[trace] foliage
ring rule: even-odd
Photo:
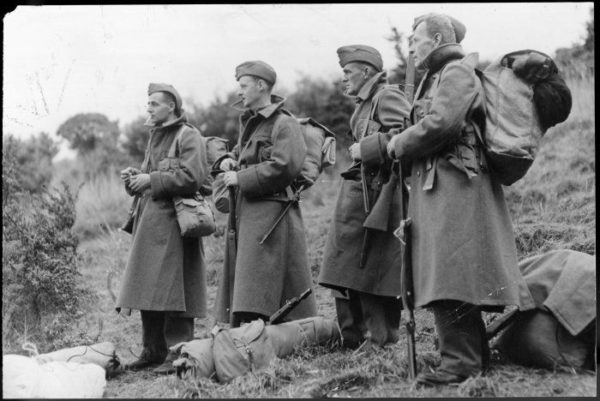
[[[554,58],[560,70],[566,77],[582,79],[594,75],[595,68],[594,45],[594,7],[590,8],[590,19],[586,24],[586,36],[583,41],[583,43],[579,43],[567,48],[560,48],[556,50]]]
[[[39,192],[43,190],[43,187],[48,185],[52,177],[52,159],[58,152],[58,148],[56,144],[47,133],[41,133],[26,140],[21,140],[10,135],[3,137],[3,155],[7,154],[14,158],[14,162],[10,167],[15,177],[15,184],[18,184],[22,189],[33,192]],[[4,185],[4,175],[3,177],[3,187]]]
[[[117,122],[111,122],[105,115],[97,113],[79,113],[68,119],[58,128],[57,135],[66,139],[69,143],[71,148],[76,150],[82,154],[85,154],[97,149],[100,144],[110,144],[115,143],[119,136],[119,130]]]
[[[124,140],[122,145],[124,150],[131,158],[135,162],[140,166],[144,158],[146,146],[149,139],[149,129],[144,124],[146,120],[142,115],[126,126],[124,132]]]
[[[108,172],[116,172],[131,163],[131,159],[121,149],[119,145],[120,132],[117,121],[110,121],[105,115],[97,113],[79,113],[65,121],[57,130],[57,135],[66,139],[69,143],[71,148],[77,150],[79,161],[71,173],[75,179],[79,178],[87,180],[96,175]]]
[[[9,347],[16,341],[34,341],[43,344],[42,350],[64,345],[72,338],[72,324],[82,316],[83,305],[91,293],[82,286],[77,268],[77,239],[71,230],[75,217],[73,196],[66,186],[61,190],[44,190],[34,194],[25,191],[16,184],[19,178],[15,171],[16,159],[3,148],[3,251],[2,256],[3,298],[3,347]]]
[[[347,134],[350,128],[349,123],[350,117],[354,109],[354,103],[352,99],[344,94],[343,86],[340,80],[330,83],[318,78],[315,79],[305,75],[296,82],[296,89],[293,94],[289,96],[286,107],[298,117],[311,117],[320,123],[326,126],[336,134],[338,149],[345,149],[351,144],[351,137]]]

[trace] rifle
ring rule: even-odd
[[[287,300],[285,304],[278,310],[270,316],[269,320],[269,324],[274,325],[282,322],[283,318],[289,314],[300,302],[309,296],[312,292],[312,288],[309,288],[298,296],[289,300]]]
[[[415,330],[416,326],[414,316],[414,298],[411,263],[410,244],[410,227],[412,222],[410,218],[401,220],[400,225],[393,233],[401,242],[402,267],[401,272],[401,293],[403,308],[408,312],[408,318],[406,324],[407,336],[408,334],[407,343],[409,370],[409,377],[413,380],[415,380],[417,368],[416,361]]]
[[[293,203],[299,202],[300,198],[301,191],[305,189],[305,185],[303,183],[293,195],[292,199],[288,201],[286,206],[278,216],[265,234],[259,242],[262,245],[274,230],[283,218],[287,213],[291,207]]]
[[[236,195],[234,187],[228,187],[229,195],[229,208],[228,227],[226,235],[222,277],[222,282],[218,287],[215,305],[217,320],[227,322],[233,322],[233,318],[231,310],[233,295],[233,289],[234,285],[237,250],[236,210]]]
[[[401,219],[399,227],[394,231],[394,235],[401,241],[401,258],[402,262],[401,275],[401,293],[403,308],[408,312],[408,318],[406,323],[409,376],[411,380],[415,380],[417,373],[415,333],[416,325],[414,315],[414,296],[410,230],[412,222],[408,215],[406,198],[403,195],[401,205]],[[406,76],[405,91],[405,95],[411,104],[413,100],[415,67],[413,57],[409,54]],[[397,161],[399,178],[403,183],[402,161]]]

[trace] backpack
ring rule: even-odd
[[[210,171],[214,162],[228,152],[228,145],[229,141],[223,138],[212,136],[204,137],[206,136],[201,136],[202,141],[206,149],[206,156],[205,165],[206,171]],[[212,185],[214,178],[211,174],[207,174],[207,178],[200,188],[200,193],[205,196],[210,196],[213,192]]]
[[[465,56],[465,62],[474,69],[482,84],[485,95],[485,127],[483,133],[476,127],[478,137],[483,146],[489,167],[493,175],[504,185],[510,185],[523,177],[533,163],[541,138],[549,127],[567,119],[571,106],[571,97],[570,92],[563,79],[558,76],[558,70],[554,62],[549,56],[535,50],[520,50],[505,55],[491,64],[483,72],[476,68],[478,56],[474,53]]]
[[[300,125],[307,152],[302,168],[301,172],[294,182],[294,185],[298,188],[302,187],[305,189],[313,185],[324,168],[335,164],[336,148],[336,144],[335,135],[328,128],[309,117],[305,118],[297,118],[289,111],[282,109],[282,114],[288,115],[295,118]],[[273,128],[274,133],[281,120],[278,116]]]

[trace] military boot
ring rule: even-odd
[[[433,308],[436,329],[439,339],[439,348],[442,360],[440,365],[434,373],[421,373],[416,380],[418,384],[429,386],[434,385],[443,385],[462,382],[471,376],[481,373],[489,363],[489,349],[485,335],[485,329],[479,306],[453,301],[437,302]]]

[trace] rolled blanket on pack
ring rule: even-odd
[[[213,355],[213,338],[207,339],[201,339],[180,343],[170,348],[172,352],[178,353],[180,357],[172,363],[177,370],[181,378],[183,372],[190,370],[195,377],[211,377],[215,372],[215,365]]]

